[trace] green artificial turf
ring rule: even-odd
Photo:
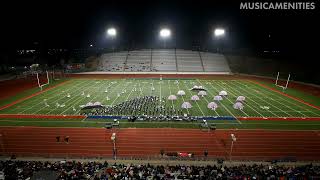
[[[181,110],[185,113],[195,116],[220,116],[243,117],[320,117],[320,111],[314,108],[290,98],[246,80],[211,80],[189,79],[164,79],[161,81],[158,79],[113,79],[109,80],[93,79],[70,79],[68,83],[49,90],[43,93],[0,111],[0,114],[24,114],[65,115],[78,115],[80,111],[80,105],[84,105],[89,102],[100,102],[104,105],[112,106],[134,98],[149,95],[158,96],[165,101],[160,104],[168,108],[181,109],[181,104],[186,101],[190,102],[193,107],[187,110]],[[316,121],[252,121],[242,121],[232,120],[228,121],[219,120],[215,121],[209,121],[217,124],[217,128],[267,129],[320,129],[320,124]],[[0,126],[41,126],[64,127],[104,127],[105,122],[111,120],[105,120],[99,119],[95,120],[71,119],[48,119],[0,118]],[[158,122],[130,123],[124,120],[121,124],[122,128],[133,127],[161,127],[184,128],[199,128],[199,123],[171,122]],[[315,97],[292,89],[287,89],[285,93],[302,99],[315,105],[320,105],[320,98]],[[223,100],[216,111],[207,108],[207,104],[213,101],[213,96],[217,95],[222,90],[228,91],[228,97]],[[195,85],[207,88],[207,96],[201,97],[199,101],[195,102],[190,100],[191,96],[197,93],[189,90]],[[30,95],[40,90],[36,88],[24,92],[1,102],[1,105],[8,104],[20,98]],[[233,109],[233,106],[238,96],[246,96],[246,102],[243,111]],[[184,90],[187,95],[178,98],[176,101],[167,100],[167,97],[172,94],[176,95],[179,90]],[[63,81],[61,80],[47,87],[47,88]],[[273,88],[273,85],[266,83],[262,83]],[[49,107],[44,106],[46,101]],[[58,108],[57,104],[64,106]],[[150,89],[153,86],[155,90]]]

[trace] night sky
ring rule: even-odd
[[[198,45],[209,48],[213,45],[212,32],[214,28],[218,26],[226,28],[227,34],[223,42],[225,47],[232,49],[240,49],[245,48],[253,50],[270,49],[281,50],[281,52],[315,52],[318,46],[316,45],[319,31],[318,24],[319,7],[316,6],[316,10],[240,10],[240,1],[218,1],[210,0],[168,1],[164,0],[160,1],[70,1],[16,1],[9,4],[2,4],[1,17],[1,49],[7,50],[27,48],[32,48],[37,41],[41,46],[49,48],[88,48],[90,43],[97,47],[108,47],[111,43],[105,37],[105,31],[108,26],[115,26],[118,30],[118,36],[115,41],[118,46],[147,48],[160,46],[158,36],[159,29],[164,26],[169,27],[172,31],[173,37],[168,44],[180,48],[191,48]]]

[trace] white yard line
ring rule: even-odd
[[[236,120],[239,124],[242,124],[242,122],[238,120],[236,116],[226,107],[225,106],[222,102],[218,104],[221,104],[226,110],[226,111],[230,113]],[[209,81],[210,86],[218,92],[216,93],[219,93],[219,89],[218,91],[212,84],[213,81]],[[241,111],[242,113],[247,114],[245,112]]]
[[[81,95],[79,95],[81,91],[86,91],[91,88],[92,90],[87,92],[91,93],[90,94],[96,90],[94,89],[100,88],[101,84],[99,87],[92,87],[91,83],[89,81],[87,88],[86,86],[85,90],[80,88],[80,90],[77,90],[78,94],[77,95],[73,95],[75,96],[69,99],[72,100],[70,99],[75,99],[76,102],[78,102],[78,99],[83,100],[84,98],[83,99]],[[73,106],[69,106],[69,107],[65,104],[66,105],[66,109],[62,112],[59,114],[62,114],[66,111],[72,107]],[[56,109],[53,110],[55,110],[59,108],[58,106]],[[68,99],[67,103],[69,101]],[[70,101],[73,102],[75,101]],[[77,103],[72,103],[75,104]],[[90,101],[91,103],[91,100]]]
[[[117,96],[112,102],[110,105],[111,107],[119,97]],[[129,85],[127,85],[132,83],[127,83],[124,89],[124,90],[128,90],[127,89]],[[124,81],[126,81],[125,79]],[[123,84],[124,84],[124,83],[123,82]],[[120,95],[120,97],[121,97],[121,96]]]
[[[80,98],[79,102],[78,100],[77,103],[77,104],[81,101],[85,99],[86,99],[86,97],[84,98]],[[80,109],[76,111],[75,114],[78,114],[79,113],[81,109]],[[113,88],[117,89],[115,88],[116,87],[120,84],[122,84],[118,82],[117,85]],[[91,90],[90,92],[92,92]],[[110,81],[110,83],[111,83],[111,82]]]
[[[58,87],[56,87],[45,92],[34,97],[42,98],[51,97],[52,94],[56,95],[57,93],[55,92],[61,91],[61,88],[65,89],[66,88],[70,86],[70,87],[77,86],[77,84],[74,85],[73,82],[68,81],[70,82],[68,83]],[[33,98],[28,99],[20,103],[19,104],[19,105],[28,107],[30,106],[34,106],[40,103],[37,102],[39,102],[38,99],[33,97]]]
[[[202,110],[199,105],[197,101],[194,102],[197,104],[198,108],[202,114],[204,116],[205,116],[204,112]],[[186,88],[186,92],[187,90],[192,97],[192,94],[189,90],[187,86],[185,84],[187,83],[183,82],[183,83]],[[192,101],[192,100],[191,99],[191,101]]]
[[[169,87],[169,91],[170,95],[172,95],[170,83],[172,81],[168,80],[167,82],[169,83],[167,83]],[[173,109],[174,110],[175,110],[175,106],[173,102],[173,100],[168,100],[170,101],[171,101],[171,102]]]
[[[40,100],[40,102],[31,106],[24,110],[18,113],[19,114],[21,114],[27,110],[34,108],[36,106],[38,106],[42,104],[44,107],[39,110],[35,112],[33,112],[33,114],[37,113],[39,111],[44,108],[45,108],[43,100]],[[56,97],[61,97],[61,94],[65,94],[66,92],[67,91],[63,92],[61,90],[61,92],[56,94],[56,95],[49,97],[47,100],[47,102],[52,103],[48,101],[49,100],[55,98],[53,99],[58,99],[53,102],[55,102],[59,100],[60,99],[62,98],[58,98]],[[80,86],[85,83],[83,82],[79,84],[76,86]],[[63,99],[65,96],[62,96]]]
[[[121,84],[124,84],[120,81],[121,82],[115,81],[117,82],[115,86],[113,86],[112,85],[114,84],[111,83],[112,82],[114,81],[109,80],[112,81],[110,83],[111,84],[109,87],[111,86],[113,87],[110,89],[113,89],[109,92],[108,90],[108,94],[107,92],[108,96],[112,94],[114,92],[116,92],[120,89],[115,88],[117,87]],[[104,97],[102,103],[103,104],[105,104],[106,100],[106,97]],[[111,95],[110,97],[112,97]]]
[[[201,80],[197,79],[198,83],[202,86],[204,87],[200,81]],[[207,96],[204,96],[204,98],[209,105],[209,101],[207,100]],[[220,116],[216,110],[212,110],[217,114],[215,115]]]
[[[178,81],[177,87],[178,85],[178,90],[181,90],[179,85],[180,83],[180,81]],[[183,96],[181,96],[184,102],[186,102]],[[187,109],[189,108],[186,109],[188,114],[190,114],[189,110]]]
[[[219,90],[215,88],[212,84],[213,83],[210,83],[211,87],[215,89],[217,92],[218,94],[219,92]],[[243,111],[241,111],[245,116],[249,117],[250,116]],[[226,98],[224,99],[226,99],[233,105],[234,104],[230,99]],[[237,116],[232,115],[235,117]],[[220,103],[220,104],[224,105],[221,103]],[[214,82],[213,80],[212,82]],[[220,85],[220,87],[221,87],[221,86]],[[229,110],[229,112],[230,112],[230,111]]]
[[[87,98],[88,97],[84,97],[84,98],[80,95],[78,95],[76,99],[76,101],[72,101],[74,105],[78,105],[79,102]],[[67,107],[63,112],[59,113],[62,114],[67,111],[72,107],[73,107],[75,106],[71,106]],[[89,102],[93,101],[95,98],[96,97],[97,97],[99,93],[96,93],[96,96],[92,95],[93,97]],[[92,89],[93,90],[89,91],[90,94],[93,94],[90,92],[94,92],[92,93],[95,94],[94,91],[96,89]],[[80,112],[80,108],[79,110],[78,110],[73,114],[76,114]],[[101,88],[102,84],[104,85],[104,82],[103,84],[102,82],[98,88],[99,89]],[[90,88],[89,86],[89,88],[86,88],[86,90]],[[91,89],[93,87],[91,85]],[[112,85],[107,86],[109,87]],[[94,87],[96,88],[98,87]],[[78,106],[77,108],[79,108]],[[101,92],[100,93],[101,95]]]
[[[287,105],[280,102],[281,101],[276,101],[272,99],[270,99],[290,109],[304,116],[304,117],[308,117],[307,116],[299,111],[296,110]],[[281,99],[286,101],[287,102],[296,106],[299,106],[300,108],[302,107],[296,104],[294,104],[284,98],[283,99],[282,96],[279,96],[279,98],[281,98]],[[263,88],[261,88],[262,90],[274,96],[276,95],[274,95],[270,92],[267,90]],[[255,87],[254,85],[253,87]],[[302,109],[304,109],[303,107]]]
[[[265,116],[263,115],[255,109],[248,104],[246,105],[250,108],[262,117],[265,118]],[[229,87],[230,92],[229,90],[230,94],[234,94],[232,95],[236,97],[238,96],[234,93],[231,92],[234,92],[230,90],[230,89]],[[220,83],[216,83],[217,85],[221,87]],[[227,99],[231,102],[231,99],[230,101],[228,97]]]
[[[263,101],[269,105],[270,105],[278,109],[278,110],[282,110],[277,107],[268,102],[263,99],[262,99],[258,96],[254,94],[256,93],[251,93],[245,89],[243,88],[240,87],[242,86],[236,86],[238,87],[244,91],[249,95],[252,95],[258,98]],[[256,102],[256,101],[249,97],[247,97],[247,99],[253,102],[259,106],[259,107],[262,106],[262,105]],[[235,88],[234,88],[227,83],[229,87],[233,89],[239,93],[240,93],[239,95],[241,95],[241,93],[241,91],[240,91]],[[274,113],[269,110],[266,111],[269,112],[274,115],[274,116],[279,117],[278,115]],[[235,82],[238,83],[238,81]],[[288,114],[289,116],[291,115],[289,114]],[[283,112],[285,113],[284,110]]]

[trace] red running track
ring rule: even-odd
[[[230,134],[234,133],[237,138],[233,148],[232,159],[243,160],[269,160],[288,157],[293,157],[299,160],[320,160],[320,133],[317,131],[279,131],[257,130],[218,130],[209,132],[205,132],[195,129],[173,129],[165,128],[161,129],[147,128],[117,129],[117,141],[118,157],[140,157],[155,156],[159,155],[161,148],[168,152],[193,152],[197,156],[202,156],[205,149],[207,149],[210,157],[219,157],[228,159],[231,145]],[[2,154],[15,154],[18,156],[38,156],[61,157],[71,156],[76,157],[111,157],[113,145],[110,139],[112,131],[101,128],[52,128],[30,127],[1,127],[0,132],[2,135],[0,138]],[[70,144],[56,142],[56,136],[70,136]]]

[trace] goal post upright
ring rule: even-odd
[[[275,85],[277,85],[280,72],[278,72],[276,80]]]
[[[50,84],[50,80],[48,71],[46,71],[47,83],[44,84],[40,84],[39,73],[37,72],[36,74],[38,85],[41,91],[44,89],[42,87],[46,85]]]
[[[285,86],[281,85],[278,84],[280,73],[281,72],[278,72],[276,80],[275,85],[282,88],[283,90],[283,91],[287,89],[288,87],[288,86],[290,79],[291,75],[289,74],[288,73],[288,78],[287,78]]]
[[[290,78],[290,74],[289,73],[288,77],[285,88],[287,89]]]

